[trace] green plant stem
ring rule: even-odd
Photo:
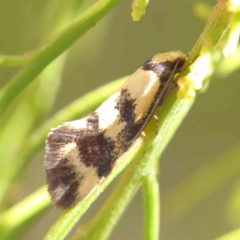
[[[62,53],[87,31],[91,28],[117,4],[121,0],[99,0],[94,4],[79,17],[63,31],[58,34],[55,39],[49,42],[46,46],[42,47],[40,51],[34,55],[32,61],[11,80],[2,90],[0,96],[0,115],[4,112],[8,106],[25,87],[32,82],[37,75],[52,61]]]
[[[215,6],[212,14],[198,40],[195,44],[191,53],[195,54],[196,55],[200,53],[200,49],[206,51],[212,51],[218,44],[226,32],[226,31],[230,26],[230,20],[232,16],[232,12],[228,11],[227,4],[228,4],[228,0],[218,0],[217,4]]]
[[[6,211],[0,214],[0,224],[1,240],[8,240],[17,239],[21,233],[24,229],[25,231],[26,225],[32,225],[37,218],[41,216],[45,211],[49,205],[50,199],[47,193],[45,185],[44,186],[23,200]]]
[[[152,167],[149,171],[150,175],[147,183],[143,185],[144,196],[145,212],[145,240],[152,240],[159,239],[160,219],[159,221],[160,215],[157,216],[157,212],[160,212],[160,206],[159,193],[159,188],[156,177],[156,166],[158,166],[158,162],[161,155],[163,151],[167,145],[193,104],[195,99],[187,100],[178,100],[172,98],[171,101],[167,101],[164,105],[166,109],[170,108],[169,113],[165,118],[166,111],[162,111],[162,115],[163,115],[160,119],[160,123],[161,127],[159,133],[156,137],[155,140],[148,151],[148,157],[146,157],[152,161]],[[152,186],[149,184],[153,184]]]
[[[217,4],[215,6],[212,14],[202,32],[189,54],[188,61],[187,59],[187,64],[192,61],[192,60],[201,54],[206,54],[204,53],[212,52],[217,46],[227,31],[227,30],[230,26],[230,20],[232,16],[232,14],[227,8],[228,0],[218,0]]]
[[[26,56],[4,55],[0,55],[0,66],[19,66],[26,65],[29,61],[30,59]]]
[[[156,162],[153,162],[146,173],[142,178],[142,186],[144,199],[145,215],[145,240],[158,240],[159,238],[160,222],[160,195],[158,179],[157,180],[158,165],[156,165]]]
[[[56,126],[61,123],[67,121],[75,119],[73,118],[78,118],[82,116],[94,108],[95,108],[111,94],[116,91],[119,87],[126,79],[126,77],[120,79],[105,85],[89,93],[78,99],[69,105],[61,110],[50,119],[44,123],[41,127],[32,134],[25,143],[25,147],[24,147],[22,152],[20,152],[18,158],[15,159],[14,165],[10,165],[5,166],[5,170],[0,176],[1,187],[0,190],[0,200],[2,200],[9,186],[14,179],[27,163],[28,161],[44,143],[47,137],[47,133],[49,132],[51,128]]]

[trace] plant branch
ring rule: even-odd
[[[148,171],[146,171],[146,173],[142,178],[142,187],[144,200],[145,214],[145,240],[157,240],[159,239],[160,219],[160,196],[159,185],[157,175],[159,167],[159,164],[155,165],[160,161],[155,161],[150,164]]]
[[[19,66],[26,65],[30,60],[27,56],[21,55],[23,56],[19,55],[20,56],[14,55],[0,55],[0,66]]]
[[[0,94],[0,115],[4,113],[9,104],[13,101],[20,92],[32,82],[45,67],[62,53],[76,41],[80,37],[91,28],[104,16],[121,0],[99,0],[94,4],[72,23],[63,31],[58,34],[55,38],[46,45],[41,48],[33,57],[32,61],[26,65],[26,67],[19,72],[2,90]]]

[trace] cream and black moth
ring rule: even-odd
[[[48,189],[53,203],[57,208],[64,209],[69,209],[83,199],[107,177],[114,167],[118,158],[127,151],[133,143],[139,136],[156,111],[156,109],[162,105],[167,97],[177,86],[173,79],[174,75],[182,71],[186,57],[181,51],[175,51],[162,54],[158,54],[143,64],[123,85],[117,92],[110,97],[98,108],[92,113],[86,117],[79,120],[64,123],[51,130],[47,140],[44,166],[46,174]]]

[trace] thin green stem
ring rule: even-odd
[[[233,14],[234,13],[229,12],[227,7],[228,1],[226,0],[218,0],[217,4],[215,6],[212,14],[198,39],[189,54],[188,61],[187,59],[187,64],[189,63],[198,56],[207,52],[211,52],[216,48],[220,41],[226,33],[228,29],[230,26],[230,21]]]
[[[23,56],[7,55],[0,55],[0,66],[19,66],[26,65],[30,60],[27,55],[25,56],[21,55]]]
[[[72,23],[63,31],[59,33],[56,37],[34,55],[32,61],[11,80],[2,90],[0,96],[0,115],[4,112],[8,106],[25,87],[29,85],[40,72],[52,61],[56,58],[62,53],[86,32],[91,28],[104,16],[121,0],[99,0],[94,4]]]
[[[225,0],[218,0],[218,1],[208,22],[194,46],[191,52],[191,54],[198,55],[200,52],[200,50],[207,51],[212,51],[219,43],[225,34],[227,30],[230,26],[230,20],[232,16],[232,12],[229,11],[227,6],[229,1]]]
[[[9,240],[16,239],[25,229],[27,225],[33,224],[35,220],[43,214],[49,205],[50,199],[47,193],[45,185],[44,186],[23,200],[6,211],[0,214],[0,224],[1,240]]]
[[[158,179],[157,180],[158,164],[156,167],[156,162],[153,162],[149,168],[145,175],[142,179],[142,186],[144,199],[145,215],[145,236],[144,240],[158,240],[159,238],[160,224],[160,193]]]

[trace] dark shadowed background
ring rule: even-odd
[[[206,240],[216,238],[240,225],[240,207],[232,209],[233,203],[239,190],[240,178],[237,174],[227,179],[223,184],[195,203],[179,216],[173,215],[186,204],[184,192],[179,192],[169,207],[167,194],[203,169],[208,169],[213,161],[226,152],[240,144],[240,116],[239,103],[240,81],[239,71],[233,73],[226,78],[212,79],[211,83],[206,92],[198,95],[196,102],[166,150],[161,160],[161,170],[160,179],[162,203],[161,208],[161,240]],[[186,0],[182,1],[168,0],[170,1],[150,0],[146,15],[137,23],[133,22],[130,15],[131,11],[131,1],[123,0],[112,12],[105,17],[71,47],[63,74],[63,78],[51,115],[85,93],[113,80],[132,73],[146,60],[157,53],[178,50],[188,53],[196,41],[204,27],[205,22],[195,16],[193,8],[196,1]],[[53,7],[49,15],[53,16],[46,21],[45,15],[50,1],[44,0],[9,0],[0,0],[0,54],[21,54],[41,46],[42,39],[48,39],[53,36],[45,35],[49,26],[54,23],[56,13]],[[142,194],[140,190],[130,205],[110,237],[111,240],[134,239],[143,239],[143,211]],[[36,155],[23,176],[23,185],[15,201],[20,200],[44,184],[46,179],[43,172],[44,148]],[[21,239],[41,239],[60,214],[58,210],[53,208]],[[79,223],[87,222],[100,207],[114,186],[114,181],[93,205]],[[6,68],[0,68],[0,88],[17,72],[18,68]],[[218,176],[212,176],[208,184],[217,181]],[[205,1],[213,5],[217,1]],[[194,183],[189,189],[196,189]],[[95,1],[85,1],[89,4]],[[190,199],[196,197],[189,195]]]

